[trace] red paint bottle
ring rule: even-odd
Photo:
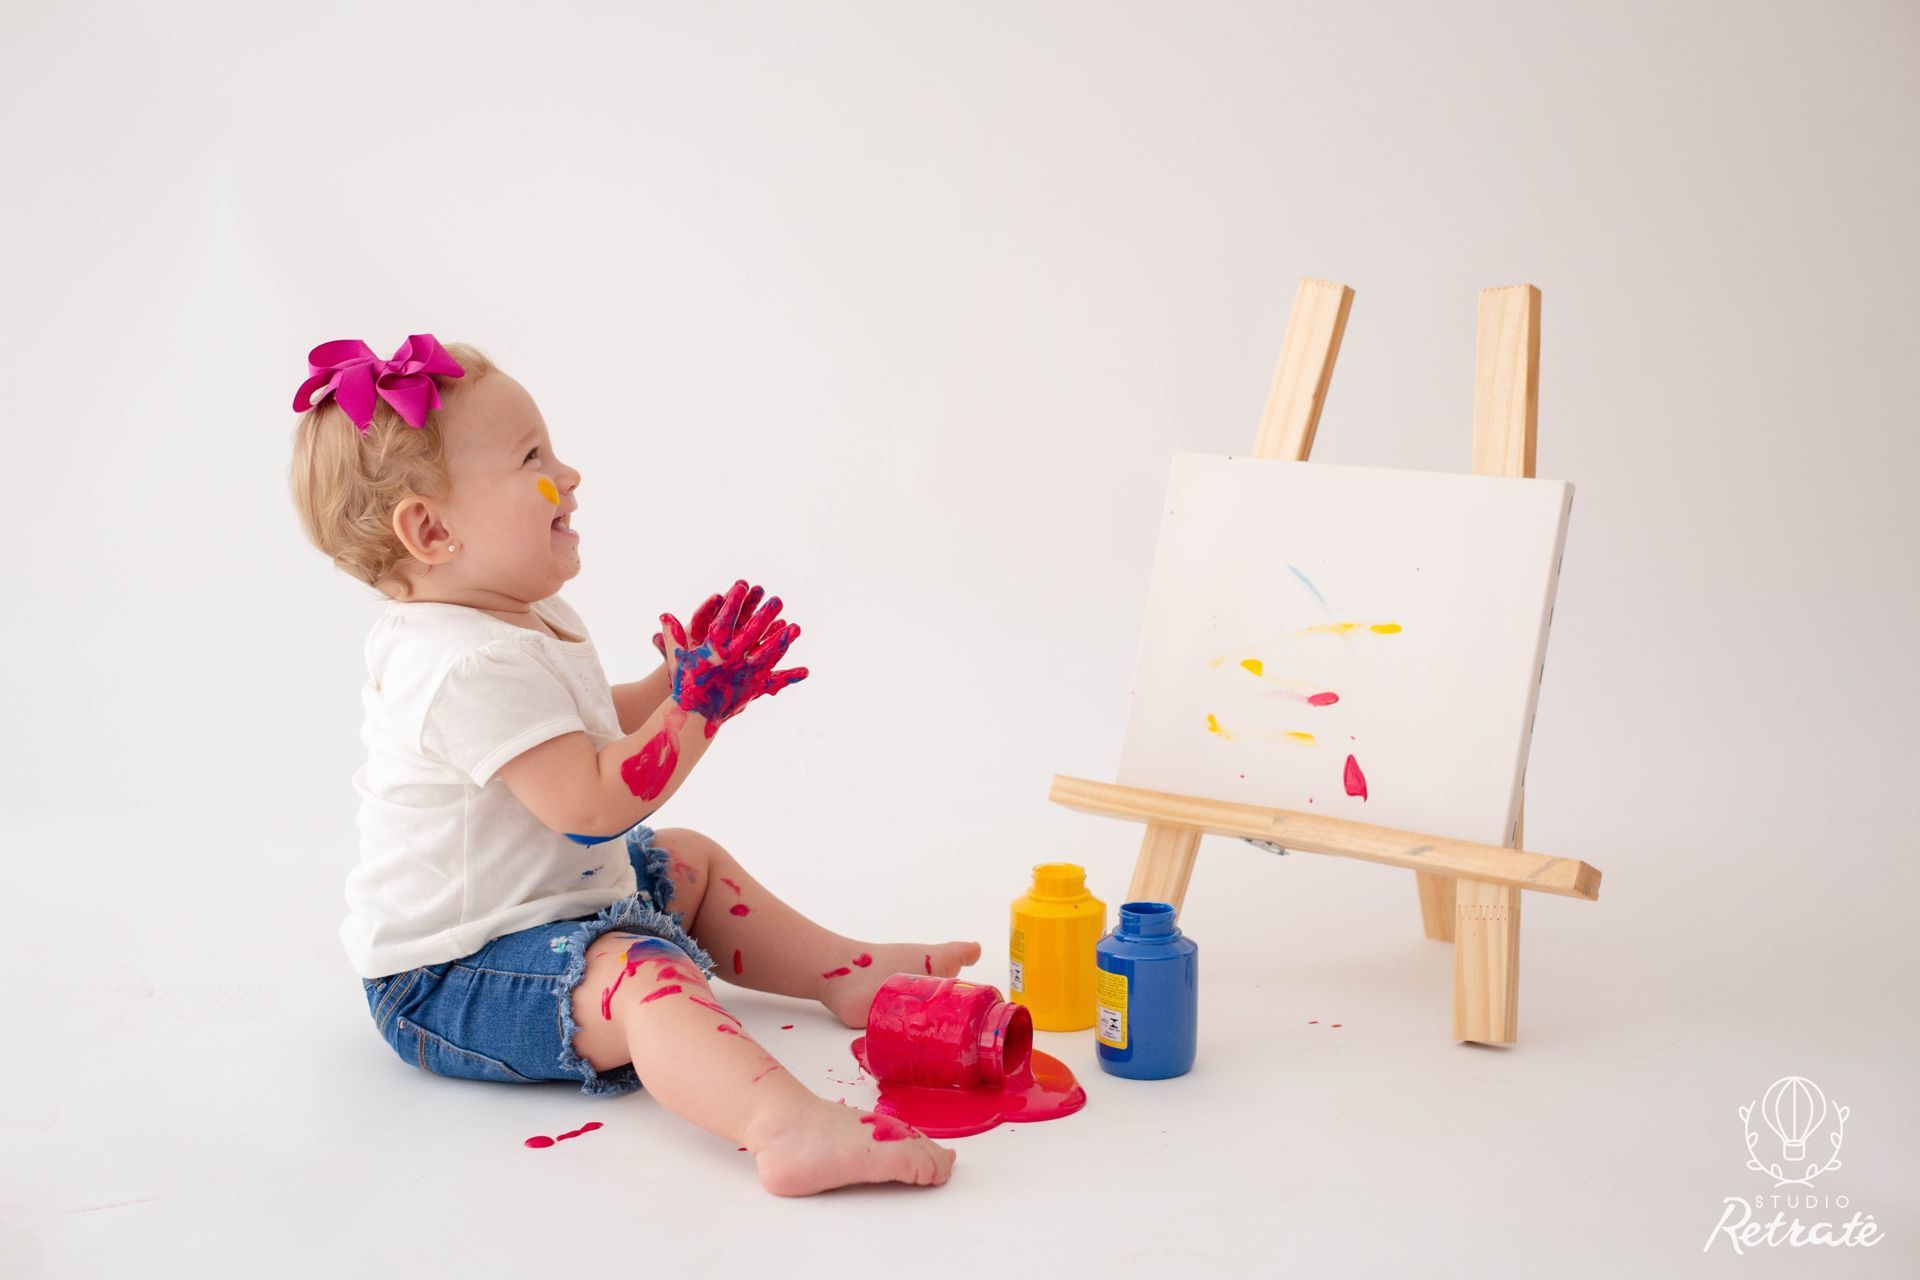
[[[1032,1048],[1032,1019],[1026,1007],[1002,999],[998,989],[955,979],[902,973],[891,976],[877,991],[868,1011],[864,1049],[867,1068],[881,1082],[966,1089],[1003,1085],[1026,1069]]]

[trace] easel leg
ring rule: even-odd
[[[1447,941],[1455,940],[1456,882],[1455,878],[1416,872],[1418,891],[1425,935],[1429,938]]]
[[[1517,1038],[1517,1003],[1522,891],[1475,880],[1455,880],[1455,903],[1453,1039],[1490,1044],[1513,1043]],[[1524,804],[1515,824],[1514,841],[1517,848],[1523,842]]]
[[[1177,911],[1181,908],[1196,856],[1201,832],[1193,829],[1165,827],[1150,823],[1146,827],[1128,894],[1128,901],[1163,901],[1173,905]]]

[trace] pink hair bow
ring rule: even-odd
[[[376,394],[387,401],[411,427],[423,428],[428,411],[441,407],[440,393],[432,375],[461,377],[465,372],[431,334],[414,334],[401,344],[391,359],[383,361],[360,340],[334,340],[315,346],[308,356],[311,376],[299,387],[291,408],[303,413],[330,394],[363,434],[369,428],[376,405]]]

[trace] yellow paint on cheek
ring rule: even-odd
[[[1249,658],[1242,661],[1239,665],[1253,674],[1259,676],[1263,674],[1263,663],[1258,659]]]
[[[537,479],[537,487],[542,496],[555,506],[560,505],[560,497],[557,488],[549,478],[542,476]]]

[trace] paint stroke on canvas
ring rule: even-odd
[[[1181,454],[1172,463],[1117,781],[1126,785],[1320,813],[1493,844],[1511,844],[1573,492],[1565,481]]]

